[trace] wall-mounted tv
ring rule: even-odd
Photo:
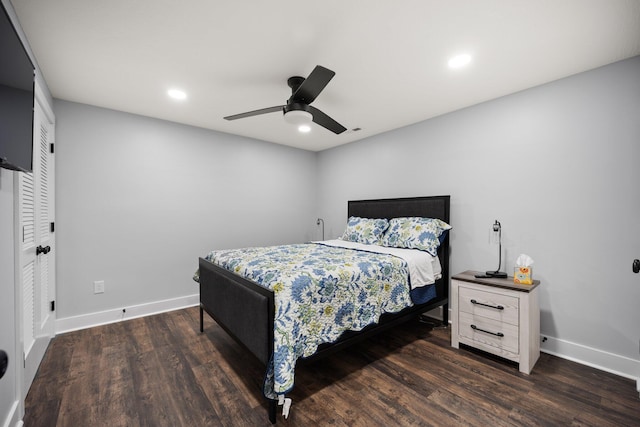
[[[3,4],[0,14],[0,167],[8,169],[28,172],[32,171],[33,145],[34,76],[34,67]]]

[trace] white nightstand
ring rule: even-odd
[[[512,276],[506,279],[486,279],[474,277],[481,272],[467,271],[452,276],[451,288],[452,321],[452,347],[459,348],[460,343],[468,345],[519,363],[519,370],[529,375],[540,355],[540,318],[538,296],[538,279],[531,285],[514,284]]]

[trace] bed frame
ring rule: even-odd
[[[246,348],[266,366],[273,351],[274,299],[273,292],[249,280],[243,278],[200,257],[199,262],[200,280],[200,332],[204,331],[204,312],[208,313],[225,331]],[[358,332],[347,331],[334,343],[321,345],[315,354],[305,359],[299,359],[298,363],[312,361],[337,351],[442,305],[443,323],[448,324],[449,265],[449,237],[447,236],[441,245],[438,252],[442,268],[442,278],[436,282],[436,297],[426,303],[409,307],[398,313],[383,315],[378,324],[371,325]],[[414,216],[437,218],[449,223],[450,196],[425,197],[348,201],[348,216],[356,216],[368,218],[388,218]],[[269,399],[269,418],[272,423],[276,422],[277,401]]]

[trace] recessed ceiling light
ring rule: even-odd
[[[303,124],[298,127],[298,131],[302,133],[307,133],[311,131],[311,127],[309,125]]]
[[[186,99],[187,96],[185,92],[181,90],[177,89],[171,89],[166,93],[172,98],[178,100],[182,100]]]
[[[468,54],[461,54],[451,58],[448,62],[448,66],[451,68],[455,69],[463,67],[467,65],[471,62],[471,56]]]

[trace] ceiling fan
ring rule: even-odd
[[[280,111],[284,114],[285,121],[300,126],[308,126],[305,128],[299,127],[299,131],[310,131],[308,125],[311,121],[337,134],[344,132],[346,128],[320,110],[310,105],[322,91],[334,76],[335,72],[319,65],[318,64],[307,78],[296,76],[291,77],[286,81],[292,92],[291,97],[287,100],[285,105],[276,106],[224,117],[227,120],[234,120],[259,115]]]

